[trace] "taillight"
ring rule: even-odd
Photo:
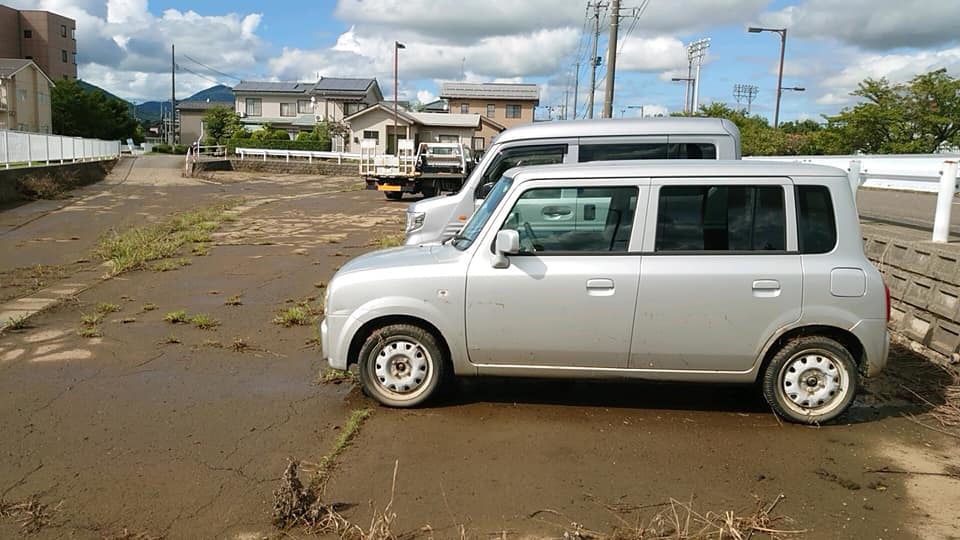
[[[890,292],[889,287],[884,283],[885,290],[886,306],[886,319],[889,324],[891,316],[891,305]]]

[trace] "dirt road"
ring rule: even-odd
[[[126,180],[89,186],[57,210],[40,201],[0,213],[0,248],[5,268],[87,259],[103,229],[165,218],[172,212],[242,195],[248,209],[216,231],[211,252],[172,272],[135,271],[109,279],[31,320],[30,327],[0,335],[0,500],[12,504],[33,499],[48,506],[49,519],[36,534],[36,538],[308,538],[299,527],[281,533],[270,524],[274,491],[289,457],[315,464],[330,452],[352,411],[370,407],[373,413],[335,463],[324,497],[356,524],[369,525],[372,510],[388,504],[396,464],[393,532],[409,531],[425,538],[487,537],[582,537],[685,510],[674,499],[700,512],[753,514],[757,500],[776,504],[770,514],[791,518],[770,523],[771,529],[800,530],[796,538],[960,538],[960,462],[955,438],[919,426],[903,415],[924,415],[929,409],[910,390],[937,404],[943,401],[944,372],[899,347],[890,370],[871,384],[842,424],[811,428],[778,423],[754,388],[624,383],[480,380],[461,382],[451,396],[429,408],[406,411],[378,408],[350,384],[318,384],[326,365],[319,359],[314,325],[284,327],[272,322],[278,313],[297,304],[316,306],[324,284],[341,264],[401,229],[405,204],[388,202],[376,193],[357,191],[357,179],[217,173],[207,181],[154,178],[133,168]],[[0,520],[0,538],[16,537],[37,520],[11,507]],[[116,304],[101,323],[102,337],[80,338],[81,316],[95,312],[98,304]],[[168,313],[207,314],[219,323],[209,330],[164,321]]]

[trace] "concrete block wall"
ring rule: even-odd
[[[0,168],[0,203],[6,203],[27,200],[38,198],[36,194],[31,192],[26,181],[30,179],[41,179],[65,192],[75,188],[103,180],[117,162],[117,160],[106,160],[102,161],[79,162],[63,164],[42,165],[7,169]]]
[[[960,358],[960,273],[960,246],[935,244],[930,242],[912,241],[867,232],[864,236],[864,246],[866,254],[884,276],[891,293],[891,329],[903,335],[920,345],[936,352],[953,361]]]
[[[234,158],[230,159],[204,161],[196,163],[193,168],[193,175],[206,171],[219,171],[230,170],[254,172],[264,172],[282,174],[314,174],[324,176],[357,176],[359,183],[358,165],[354,163],[338,163],[317,160],[312,163],[300,160],[296,161],[248,159],[242,160]]]

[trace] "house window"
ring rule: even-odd
[[[296,115],[293,112],[293,104],[289,103],[280,103],[280,117],[291,117]]]
[[[464,114],[468,114],[469,112],[469,104],[467,103],[461,103],[460,106],[460,113]]]
[[[443,143],[456,143],[460,142],[458,135],[440,134],[438,137],[438,142]]]
[[[248,116],[261,116],[262,112],[262,100],[259,98],[246,98],[245,103],[245,111]]]
[[[75,65],[77,64],[76,57],[77,53],[75,52],[73,52],[72,55],[73,64]]]
[[[487,104],[486,107],[486,117],[490,118],[494,118],[495,114],[495,108],[496,110],[495,104]]]
[[[65,25],[61,25],[60,28],[60,36],[66,38],[67,36],[67,28]]]
[[[521,106],[514,104],[507,104],[505,107],[506,112],[505,117],[508,118],[521,118]]]
[[[32,38],[32,30],[24,30],[24,37],[25,39],[29,39]]]
[[[62,50],[61,53],[62,62],[66,63],[67,61],[68,63],[68,53],[66,50]]]
[[[363,131],[363,139],[370,139],[375,140],[379,142],[379,131],[370,130],[367,130]]]
[[[367,104],[363,103],[346,103],[344,107],[345,116],[349,116],[367,108]]]
[[[475,151],[483,151],[485,148],[485,137],[472,137],[472,149]]]
[[[312,114],[314,111],[311,102],[308,100],[297,100],[297,114]]]
[[[17,100],[22,102],[27,100],[27,98],[28,94],[26,89],[17,89]]]

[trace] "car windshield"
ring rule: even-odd
[[[461,251],[465,250],[470,247],[486,223],[509,189],[513,180],[510,178],[504,177],[499,180],[480,206],[458,235],[453,238],[453,246],[457,249]]]
[[[499,153],[499,146],[493,145],[484,153],[482,159],[473,170],[466,180],[461,185],[461,190],[472,184],[472,183],[476,177],[481,177],[490,163]]]

